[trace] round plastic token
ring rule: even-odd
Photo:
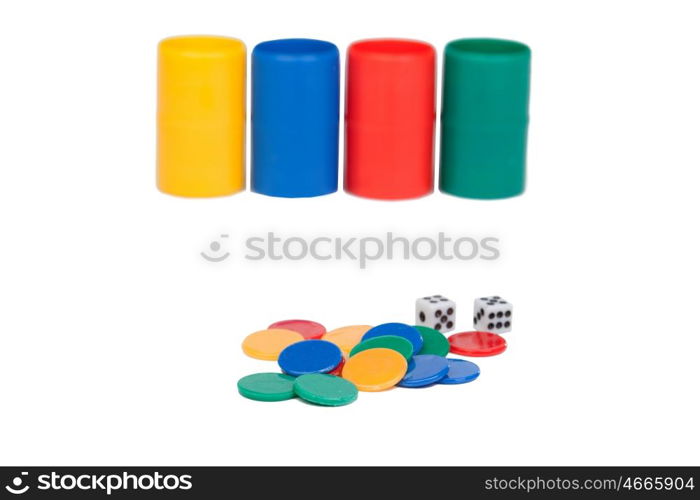
[[[420,355],[427,354],[431,354],[445,357],[449,353],[450,347],[448,340],[442,333],[432,328],[421,326],[414,326],[419,332],[423,340],[423,346],[419,353],[415,353]]]
[[[474,363],[466,360],[447,358],[447,361],[449,369],[447,375],[437,383],[451,385],[467,383],[476,379],[480,374],[479,366]]]
[[[449,368],[446,358],[435,355],[416,355],[411,361],[408,366],[407,372],[403,379],[399,382],[398,386],[412,388],[428,386],[438,382],[447,375]]]
[[[287,400],[295,397],[294,386],[295,381],[294,377],[278,373],[258,373],[242,377],[237,384],[238,390],[241,395],[247,398],[259,401],[271,402]]]
[[[334,375],[340,377],[342,372],[342,370],[346,361],[345,357],[343,357],[340,363],[330,372],[327,373],[330,375]]]
[[[335,369],[341,362],[343,358],[341,351],[335,344],[324,340],[306,340],[288,346],[281,352],[278,359],[278,363],[281,369],[287,374],[295,376],[314,373],[327,373]]]
[[[294,391],[296,395],[305,400],[315,404],[327,406],[340,406],[349,404],[356,400],[358,395],[358,389],[352,382],[335,376],[324,374],[307,374],[298,377],[294,383]]]
[[[345,354],[349,354],[353,347],[361,342],[363,335],[373,327],[366,325],[352,325],[339,328],[331,331],[325,334],[322,339],[332,342],[338,346]]]
[[[451,352],[457,354],[466,356],[479,357],[491,356],[499,354],[506,350],[507,345],[504,338],[496,334],[488,332],[464,332],[451,335],[448,339]]]
[[[366,332],[362,339],[364,341],[376,337],[390,335],[400,336],[406,338],[413,346],[413,352],[416,353],[421,350],[423,343],[422,337],[417,329],[411,326],[401,323],[385,323],[375,327]]]
[[[277,360],[278,356],[287,346],[305,340],[302,335],[294,331],[282,329],[268,329],[255,332],[247,336],[243,341],[242,346],[244,353],[253,358],[264,360]]]
[[[385,348],[392,349],[400,353],[407,361],[410,360],[413,355],[413,346],[406,338],[392,335],[385,335],[368,339],[355,346],[350,353],[350,358],[360,352],[375,348]]]
[[[306,320],[293,319],[291,320],[285,320],[274,323],[267,328],[272,329],[287,329],[301,334],[306,339],[320,339],[326,332],[326,328],[322,325],[314,321]]]
[[[401,354],[394,350],[385,348],[377,348],[361,352],[347,360],[343,369],[342,376],[353,383],[361,391],[373,392],[380,391],[393,387],[404,377],[407,367],[407,361]]]

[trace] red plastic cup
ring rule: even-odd
[[[350,193],[364,197],[378,199],[410,199],[430,194],[433,188],[436,53],[432,45],[418,41],[394,39],[376,39],[355,42],[348,48],[346,98],[345,190]]]

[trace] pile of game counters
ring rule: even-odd
[[[396,323],[386,323],[373,327],[366,325],[352,325],[329,331],[321,324],[306,320],[287,320],[272,324],[266,329],[248,335],[241,345],[245,354],[256,359],[277,361],[282,373],[265,372],[245,376],[238,381],[238,392],[246,398],[261,401],[282,401],[297,397],[313,404],[327,406],[340,406],[350,404],[358,398],[358,391],[376,392],[396,387],[415,388],[426,387],[436,384],[463,384],[475,380],[480,374],[480,368],[472,361],[445,357],[450,353],[466,356],[492,356],[505,351],[506,341],[498,335],[490,332],[463,332],[446,337],[434,328]]]

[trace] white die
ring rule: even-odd
[[[511,331],[512,327],[512,321],[513,305],[498,296],[491,296],[489,297],[483,297],[475,299],[474,304],[474,326],[477,331],[482,331],[496,333],[505,333]]]
[[[442,332],[447,332],[454,329],[456,321],[456,306],[454,302],[440,295],[421,297],[416,300],[416,325],[429,327]]]

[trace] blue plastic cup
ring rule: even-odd
[[[252,188],[254,192],[277,197],[311,197],[337,192],[338,180],[339,75],[339,50],[330,42],[308,39],[283,39],[260,43],[253,49],[252,57]]]

